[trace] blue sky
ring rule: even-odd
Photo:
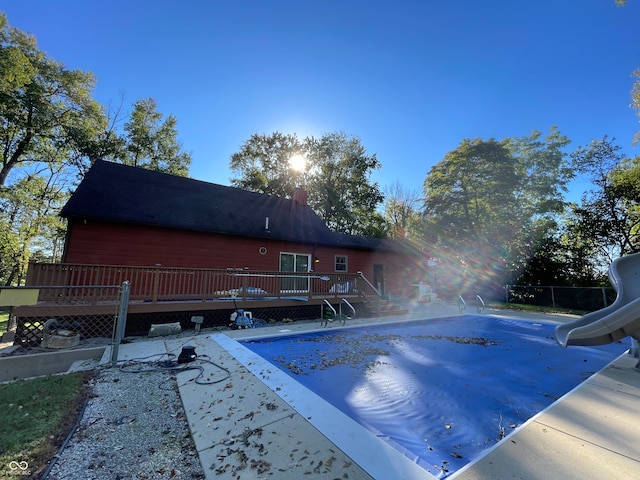
[[[630,105],[631,73],[640,66],[640,0],[632,0],[622,9],[612,0],[414,0],[381,1],[231,0],[107,0],[0,0],[0,11],[5,12],[11,25],[36,35],[40,48],[69,67],[93,72],[97,78],[96,99],[104,104],[118,104],[122,95],[127,109],[138,99],[154,97],[161,113],[177,116],[180,141],[192,155],[191,177],[210,182],[230,184],[229,158],[253,133],[294,133],[301,137],[339,131],[359,137],[370,155],[375,153],[383,166],[372,178],[384,187],[398,181],[410,190],[420,191],[428,170],[465,138],[501,138],[527,135],[533,130],[545,132],[554,124],[572,140],[571,149],[607,135],[615,138],[629,156],[640,155],[631,145],[634,133],[640,126]],[[582,184],[574,183],[574,196]]]

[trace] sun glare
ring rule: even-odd
[[[303,155],[299,154],[296,154],[290,158],[289,163],[290,167],[297,172],[302,172],[305,170],[306,166],[306,159]]]

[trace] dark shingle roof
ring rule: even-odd
[[[97,219],[197,231],[283,240],[296,242],[362,248],[376,248],[381,240],[333,233],[309,206],[299,204],[293,200],[205,182],[187,178],[105,161],[96,161],[62,210],[60,216]],[[269,229],[265,229],[267,216]]]

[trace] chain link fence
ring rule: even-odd
[[[152,324],[179,323],[184,331],[194,329],[193,316],[203,317],[202,328],[228,328],[232,322],[230,317],[236,307],[230,304],[229,308],[198,310],[175,310],[131,313],[129,309],[129,285],[126,281],[122,286],[79,286],[17,287],[0,289],[4,297],[0,301],[9,297],[10,312],[7,330],[13,333],[13,344],[30,353],[49,351],[53,348],[68,348],[78,346],[114,345],[126,335],[147,335]],[[263,308],[252,307],[250,303],[239,301],[245,310],[252,311],[253,317],[261,319],[267,324],[293,321],[300,318],[321,318],[322,306],[309,304]],[[118,318],[126,318],[120,325],[121,330],[117,333]],[[29,292],[33,294],[31,300],[25,298]],[[59,336],[68,336],[61,341]]]
[[[116,334],[116,326],[119,316],[127,316],[127,305],[122,305],[124,284],[108,286],[62,286],[30,288],[26,287],[4,287],[0,289],[0,306],[9,308],[7,331],[14,333],[14,344],[30,351],[42,348],[59,348],[51,341],[58,340],[63,346],[81,342],[85,346],[113,344]],[[615,289],[607,287],[517,286],[509,285],[505,287],[506,303],[515,303],[583,311],[594,311],[612,304],[616,297]],[[153,314],[129,314],[126,334],[146,334],[151,323],[180,322],[183,329],[193,328],[191,317],[198,314],[204,317],[203,328],[229,326],[231,309],[197,312],[157,312]],[[253,316],[264,319],[267,323],[291,320],[304,316],[321,318],[320,306],[307,305],[288,308],[268,309],[253,308]],[[60,336],[66,336],[66,340],[60,340]]]
[[[505,290],[506,302],[566,309],[590,312],[604,308],[613,303],[616,297],[616,293],[614,289],[610,287],[574,287],[552,286],[520,286],[506,285]]]
[[[5,288],[1,290],[0,305],[10,308],[7,330],[14,333],[14,344],[28,350],[75,347],[81,343],[85,346],[112,344],[114,340],[116,321],[122,313],[121,304],[123,286],[67,286],[63,287],[23,287]],[[124,311],[126,316],[126,304]]]

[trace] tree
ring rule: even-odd
[[[18,283],[23,275],[33,246],[41,242],[41,250],[51,250],[43,243],[60,235],[62,224],[57,215],[70,186],[68,179],[73,177],[74,160],[79,156],[82,142],[105,128],[105,120],[101,106],[91,98],[95,80],[90,73],[68,69],[39,50],[34,37],[10,26],[5,15],[0,13],[0,149],[0,259],[0,282],[5,285]]]
[[[421,195],[416,191],[411,190],[405,187],[397,181],[385,189],[384,198],[384,216],[392,236],[399,238],[405,238],[409,236],[416,236],[417,225],[420,221],[419,206],[422,201]]]
[[[569,139],[560,133],[557,127],[552,126],[546,137],[542,138],[541,132],[534,131],[528,136],[517,138],[509,138],[505,140],[507,146],[513,156],[517,166],[517,173],[521,178],[522,182],[521,189],[517,194],[519,204],[525,218],[544,215],[553,216],[564,211],[566,206],[564,196],[567,191],[568,182],[574,178],[575,174],[571,166],[566,160],[566,154],[564,150],[570,143]]]
[[[368,156],[358,137],[348,137],[343,133],[324,134],[319,140],[312,137],[305,140],[307,153],[306,155],[311,167],[306,185],[309,189],[309,203],[331,229],[341,233],[379,237],[386,237],[386,227],[383,217],[377,210],[384,198],[377,183],[370,182],[370,174],[381,166],[375,154]]]
[[[513,217],[516,196],[523,179],[518,176],[515,163],[505,143],[494,140],[465,139],[457,149],[446,154],[443,160],[432,167],[425,180],[424,187],[427,228],[437,234],[436,245],[441,253],[451,258],[450,264],[459,263],[458,284],[454,287],[459,290],[467,288],[472,284],[485,283],[494,280],[486,275],[490,272],[503,271],[505,266],[503,249],[510,243],[511,228],[506,228],[518,220]]]
[[[633,72],[633,75],[636,79],[633,86],[631,93],[632,101],[632,108],[636,109],[636,114],[640,119],[640,67]],[[640,141],[640,132],[636,132],[634,139],[634,145],[637,145]]]
[[[182,147],[177,138],[177,120],[172,114],[163,119],[163,115],[157,111],[157,103],[151,98],[135,101],[129,120],[125,125],[124,148],[120,160],[125,164],[182,176],[188,175],[191,158],[190,154],[182,151]],[[119,151],[114,154],[118,158]]]
[[[525,274],[537,252],[552,241],[551,233],[556,227],[556,218],[565,207],[561,197],[573,172],[566,162],[562,149],[569,141],[554,128],[544,140],[538,131],[526,137],[497,140],[467,139],[430,170],[424,182],[425,206],[424,217],[426,230],[441,257],[448,257],[440,264],[451,266],[450,278],[456,278],[453,288],[460,290],[467,288],[490,290],[505,282],[514,282]]]
[[[565,267],[562,254],[563,249],[558,236],[559,229],[557,223],[537,222],[533,226],[535,232],[527,231],[527,236],[534,241],[524,242],[520,245],[525,245],[525,250],[521,252],[521,257],[527,259],[526,267],[519,270],[519,276],[514,276],[507,284],[524,285],[566,285],[570,284],[565,274]]]
[[[88,137],[93,132],[104,128],[104,117],[101,106],[91,97],[95,82],[93,75],[79,70],[70,70],[38,50],[35,38],[17,29],[10,27],[4,14],[0,14],[0,145],[2,150],[0,174],[0,188],[6,184],[11,172],[20,167],[25,167],[39,162],[44,163],[61,162],[61,156],[51,157],[51,151],[59,152],[62,148],[70,152],[77,148],[76,140],[80,137]]]
[[[105,115],[104,120],[101,125],[91,129],[82,128],[78,129],[74,132],[74,141],[75,149],[71,152],[68,159],[77,172],[79,179],[83,177],[91,166],[97,160],[121,161],[125,156],[125,147],[126,139],[117,131],[120,124],[123,101],[121,97],[118,107],[114,108],[110,105],[105,108]]]
[[[491,139],[487,141],[479,139],[469,140],[465,139],[457,149],[446,154],[444,159],[433,167],[428,174],[424,184],[425,201],[428,215],[438,224],[441,234],[466,242],[475,243],[486,238],[492,225],[504,223],[511,215],[511,207],[515,200],[515,193],[519,191],[522,180],[517,174],[513,160],[505,144]]]
[[[576,213],[575,209],[578,205],[572,204],[563,218],[556,250],[554,253],[555,257],[561,257],[560,263],[566,278],[571,280],[566,283],[572,286],[593,286],[599,284],[607,287],[610,283],[602,280],[606,277],[606,266],[595,260],[599,259],[596,243],[588,230],[580,227],[581,218]]]
[[[382,216],[377,209],[384,199],[378,185],[370,181],[371,172],[381,167],[375,155],[368,155],[357,137],[349,137],[343,133],[326,134],[319,138],[308,137],[300,141],[295,134],[284,134],[276,132],[271,135],[253,135],[242,145],[241,150],[231,156],[230,168],[235,175],[231,180],[232,185],[256,192],[291,197],[298,186],[307,190],[309,204],[331,229],[337,232],[357,235],[382,236],[386,235],[386,225]],[[306,159],[307,167],[304,171],[294,170],[290,159],[301,154]]]
[[[517,171],[522,180],[520,191],[516,193],[516,203],[514,212],[518,212],[518,223],[514,224],[514,238],[507,249],[507,283],[542,284],[555,277],[559,285],[563,276],[561,264],[555,260],[557,256],[550,256],[550,247],[558,245],[558,233],[560,229],[559,217],[565,212],[567,206],[564,196],[568,189],[568,182],[576,175],[566,158],[565,149],[570,142],[554,125],[543,139],[541,132],[534,131],[528,136],[517,138],[509,138],[505,140],[517,166]]]
[[[640,179],[640,158],[625,159],[620,147],[606,137],[601,140],[592,142],[586,147],[579,148],[571,155],[575,170],[589,178],[595,187],[584,194],[579,205],[572,208],[575,219],[569,224],[569,233],[589,245],[592,252],[592,259],[598,270],[603,271],[617,257],[640,251],[640,188],[637,183]]]
[[[305,185],[307,172],[292,169],[290,162],[294,156],[306,153],[306,148],[298,139],[295,134],[283,134],[278,131],[270,135],[264,135],[253,134],[242,146],[239,152],[235,153],[231,156],[230,168],[237,176],[231,179],[231,183],[236,187],[251,191],[272,195],[279,195],[285,197],[291,197],[297,184]]]
[[[7,284],[18,282],[23,274],[30,256],[36,253],[43,257],[54,258],[66,228],[57,214],[76,179],[82,176],[96,159],[106,159],[180,175],[187,175],[191,157],[183,152],[177,140],[176,119],[170,115],[165,119],[157,110],[153,98],[135,102],[130,118],[121,135],[117,130],[121,108],[106,115],[103,107],[92,98],[95,80],[91,73],[68,69],[61,63],[52,59],[38,49],[35,37],[9,26],[6,16],[0,12],[0,158],[0,282]]]
[[[572,156],[576,169],[586,177],[590,178],[595,188],[583,194],[580,204],[572,207],[573,215],[575,219],[570,225],[572,235],[583,240],[585,244],[589,245],[592,252],[592,260],[600,269],[604,269],[615,258],[621,255],[630,248],[628,232],[626,226],[627,222],[626,213],[620,206],[620,200],[611,182],[611,172],[624,160],[619,148],[606,138],[600,141],[594,141],[586,148],[580,147]]]
[[[40,250],[44,251],[51,250],[49,246],[59,239],[64,229],[62,219],[56,215],[68,197],[68,184],[64,171],[64,167],[50,163],[41,171],[34,172],[0,191],[0,258],[0,280],[4,286],[19,283],[28,263],[33,245],[37,243],[42,244]],[[54,252],[49,252],[47,256],[51,257]]]

